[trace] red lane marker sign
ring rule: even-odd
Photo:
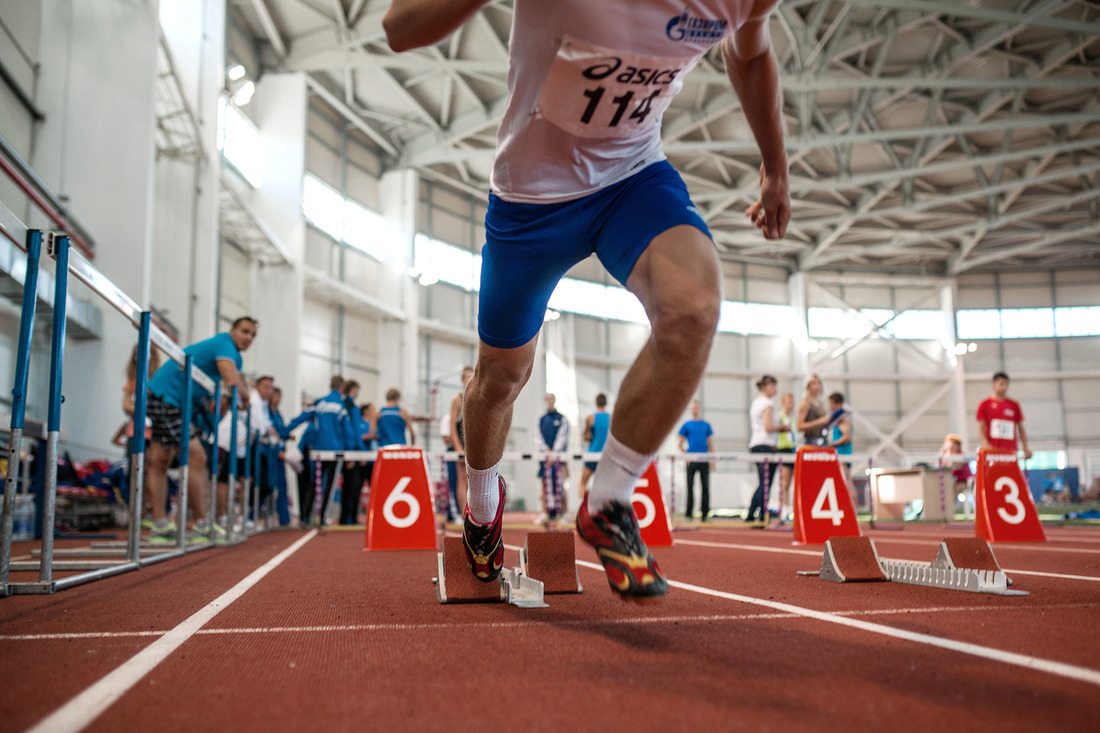
[[[671,530],[671,522],[661,488],[655,462],[651,462],[646,470],[635,486],[632,496],[632,504],[638,519],[642,540],[650,547],[670,547],[674,545]]]
[[[1046,538],[1029,488],[1020,468],[1015,451],[994,449],[980,449],[978,453],[978,471],[975,496],[976,514],[975,528],[976,536],[991,542],[1045,542]]]
[[[797,449],[794,480],[794,544],[823,544],[832,536],[862,536],[859,524],[835,450],[831,448],[812,446],[802,446]]]
[[[367,521],[365,550],[391,549],[438,549],[434,514],[425,455],[422,449],[410,446],[398,446],[380,449],[373,469]]]

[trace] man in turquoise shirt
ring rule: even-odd
[[[151,540],[175,542],[177,526],[166,519],[167,470],[179,451],[183,437],[182,412],[186,379],[182,367],[169,359],[150,379],[148,387],[148,416],[152,424],[152,437],[148,447],[146,481],[154,523]],[[183,352],[192,356],[194,365],[214,381],[224,380],[226,391],[237,385],[242,398],[247,395],[247,383],[240,373],[242,362],[241,353],[249,348],[257,333],[257,322],[249,317],[242,317],[233,322],[230,330],[186,347]],[[206,517],[209,472],[206,467],[206,454],[194,425],[186,427],[190,432],[189,457],[190,462],[188,496],[191,513],[199,533],[210,534],[212,524]],[[193,395],[198,399],[209,395],[201,385],[193,384]],[[225,497],[218,496],[218,513],[225,512]]]

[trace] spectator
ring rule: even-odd
[[[827,442],[824,430],[830,421],[821,400],[823,389],[822,383],[818,375],[811,375],[806,384],[805,393],[799,406],[796,430],[803,433],[805,445],[824,446]]]
[[[679,432],[679,446],[681,451],[689,454],[713,453],[713,431],[709,423],[701,419],[701,406],[698,400],[691,402],[690,408],[692,419],[682,425]],[[693,489],[694,477],[698,475],[700,482],[700,507],[702,521],[708,521],[710,508],[709,485],[709,472],[714,462],[689,460],[687,464],[686,473],[687,479],[685,516],[690,522],[694,517],[694,493]]]
[[[441,439],[444,445],[444,452],[451,455],[443,457],[443,466],[447,485],[445,514],[447,523],[451,524],[458,521],[461,514],[458,509],[457,485],[459,472],[457,462],[454,458],[456,453],[455,444],[452,434],[452,414],[449,409],[439,420],[439,427]]]
[[[149,383],[148,411],[152,424],[152,437],[147,456],[146,486],[149,492],[154,523],[152,539],[162,541],[174,541],[177,527],[164,516],[168,466],[178,453],[184,429],[190,432],[188,501],[197,532],[209,536],[214,532],[215,538],[225,530],[207,521],[206,502],[210,490],[206,454],[194,425],[182,427],[182,406],[186,384],[183,369],[174,361],[170,360],[156,371]],[[189,346],[183,350],[192,356],[195,367],[214,380],[222,379],[226,388],[237,386],[247,396],[247,384],[240,372],[242,361],[241,353],[249,348],[257,333],[257,322],[248,316],[235,320],[229,331]],[[194,384],[193,394],[206,394],[202,387]]]
[[[793,394],[788,392],[783,394],[781,398],[781,407],[778,415],[781,428],[777,438],[776,452],[794,454],[796,445],[793,427],[797,417]],[[780,516],[780,523],[784,524],[791,519],[790,488],[793,476],[793,468],[794,464],[793,459],[783,461],[780,474],[781,495]]]
[[[286,474],[286,460],[285,441],[289,434],[284,420],[279,410],[281,402],[282,392],[280,388],[273,386],[268,404],[269,417],[278,438],[269,443],[265,462],[268,481],[275,494],[275,506],[280,527],[289,526],[290,522],[287,479]]]
[[[952,487],[950,497],[944,496],[945,506],[955,506],[957,500],[963,501],[966,505],[966,517],[973,508],[972,504],[973,490],[970,484],[974,474],[969,461],[959,459],[963,455],[962,438],[956,434],[947,434],[940,452],[941,460],[941,472],[944,466],[951,470],[952,480]]]
[[[850,416],[850,411],[844,405],[844,394],[835,391],[828,398],[830,412],[827,425],[828,447],[834,448],[838,455],[849,456],[853,453],[852,437],[853,431]],[[855,509],[857,505],[855,491],[851,476],[851,461],[843,462],[846,484]]]
[[[415,445],[415,431],[413,425],[413,418],[400,406],[401,392],[395,388],[390,388],[386,393],[386,405],[379,411],[375,432],[377,433],[380,447],[384,447],[392,445]]]
[[[607,399],[606,394],[600,393],[595,398],[596,409],[594,413],[587,416],[585,426],[584,438],[588,445],[587,453],[598,453],[602,451],[606,441],[610,426],[610,414],[606,411]],[[583,497],[588,492],[588,483],[598,464],[594,461],[584,462],[580,483],[580,492]]]
[[[452,400],[449,417],[450,421],[448,428],[454,449],[457,453],[464,454],[465,446],[463,405],[466,388],[473,376],[473,367],[465,366],[461,373],[461,389]],[[458,471],[455,462],[448,462],[449,467],[456,466],[454,495],[457,514],[456,520],[459,520],[464,513],[467,501],[468,484],[465,470]]]
[[[358,443],[341,393],[344,383],[343,378],[337,375],[330,380],[330,393],[317,400],[288,424],[288,432],[308,421],[313,429],[309,447],[313,451],[338,451],[347,450]],[[336,460],[323,460],[321,464],[321,487],[316,486],[316,465],[314,469],[313,491],[302,492],[299,486],[300,506],[300,522],[309,523],[315,509],[318,513],[318,524],[323,526],[335,478]],[[321,495],[321,505],[315,507],[315,496],[319,491]]]
[[[256,473],[252,482],[252,491],[259,491],[259,500],[262,505],[272,493],[271,477],[268,469],[271,445],[280,443],[280,438],[272,422],[269,403],[274,389],[273,376],[262,376],[257,379],[249,398],[250,422],[251,429],[249,458],[251,467],[255,467]],[[248,507],[252,506],[251,502],[247,502]]]
[[[341,492],[341,512],[339,521],[340,525],[355,525],[358,520],[358,511],[364,479],[365,464],[361,461],[346,461],[342,473],[343,482]],[[342,391],[345,408],[347,410],[352,426],[349,450],[363,451],[367,449],[364,437],[369,431],[369,427],[364,424],[361,411],[355,403],[359,393],[359,384],[352,379],[344,383]]]
[[[248,441],[248,406],[244,401],[250,398],[238,395],[238,408],[236,412],[236,447],[231,448],[234,415],[231,406],[231,394],[223,394],[217,433],[218,461],[217,472],[217,495],[218,521],[222,526],[227,527],[231,466],[231,455],[229,451],[234,450],[236,465],[233,472],[235,490],[243,488],[241,480],[245,472]],[[242,525],[248,514],[248,497],[239,492],[236,497],[244,508],[241,515]]]
[[[546,525],[564,518],[567,514],[567,498],[563,483],[568,476],[568,467],[558,456],[545,455],[540,463],[537,475],[542,481],[541,503],[542,512],[535,522]],[[563,414],[556,410],[556,396],[549,392],[545,397],[547,411],[540,419],[535,438],[537,451],[547,454],[564,452],[568,446],[569,424]]]
[[[1005,372],[996,372],[992,378],[993,393],[979,404],[976,416],[979,424],[982,446],[986,449],[1002,449],[1016,451],[1021,448],[1026,460],[1032,457],[1023,425],[1023,414],[1019,403],[1007,397],[1009,378]]]
[[[772,401],[777,391],[777,380],[769,375],[764,375],[756,384],[759,393],[750,406],[750,424],[751,428],[750,453],[772,453],[776,452],[781,425],[776,418],[775,407]],[[765,498],[776,470],[770,461],[756,462],[758,477],[758,486],[751,499],[746,521],[754,521],[758,509],[760,522],[768,520]]]

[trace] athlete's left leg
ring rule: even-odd
[[[713,242],[698,227],[679,225],[658,235],[637,261],[627,281],[627,286],[641,301],[651,322],[651,335],[622,381],[611,422],[611,434],[622,444],[639,453],[649,454],[656,451],[682,416],[697,388],[705,369],[718,322],[721,298],[720,269]]]

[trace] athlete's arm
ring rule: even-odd
[[[416,48],[435,44],[450,35],[490,0],[393,0],[382,21],[389,45],[396,53]]]
[[[240,373],[232,359],[220,358],[216,362],[217,368],[222,379],[229,390],[234,386],[238,386],[239,390],[239,399],[246,399],[249,395],[249,391],[247,381]]]
[[[789,192],[788,163],[784,141],[784,128],[778,64],[772,49],[767,19],[779,0],[758,0],[750,19],[721,44],[728,78],[741,103],[744,114],[759,147],[763,160],[761,171],[761,198],[746,210],[746,214],[763,233],[766,239],[778,239],[784,235],[791,215]]]
[[[1030,459],[1032,456],[1032,451],[1029,449],[1026,434],[1022,422],[1017,423],[1017,428],[1019,436],[1019,441],[1024,453],[1026,459]]]
[[[992,445],[989,436],[989,426],[987,421],[980,419],[978,420],[979,426],[979,430],[981,438],[982,448],[987,449],[992,449]]]

